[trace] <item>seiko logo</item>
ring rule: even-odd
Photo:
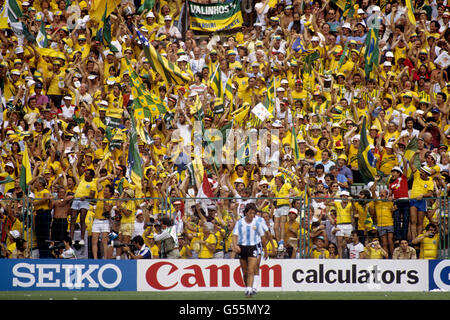
[[[112,289],[118,286],[122,280],[122,273],[119,267],[113,264],[98,265],[94,264],[87,265],[81,264],[41,264],[19,263],[12,268],[13,276],[12,285],[15,287],[29,288],[34,286],[38,288],[67,288],[71,289],[92,288],[97,288],[101,287],[107,289]],[[105,276],[106,271],[111,275],[111,270],[114,275],[108,276],[106,281]]]

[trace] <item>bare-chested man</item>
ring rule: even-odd
[[[51,239],[54,241],[62,241],[65,236],[67,236],[68,224],[68,220],[67,218],[70,211],[71,200],[75,197],[72,195],[66,195],[66,191],[63,186],[59,186],[57,190],[57,197],[51,201],[51,207],[54,211],[53,216],[51,227]]]

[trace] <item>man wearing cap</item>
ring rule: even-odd
[[[434,182],[431,170],[428,166],[422,166],[418,168],[414,165],[415,159],[419,154],[418,150],[413,156],[409,162],[410,169],[413,175],[413,183],[409,197],[410,199],[410,223],[411,239],[417,238],[416,237],[423,232],[423,222],[425,214],[427,214],[427,200],[423,199],[434,196]]]
[[[181,33],[180,32],[177,27],[173,24],[172,23],[172,18],[170,15],[166,15],[165,17],[164,15],[164,25],[159,28],[157,32],[157,36],[165,35],[168,37],[166,38],[175,39],[181,39],[182,37]]]
[[[298,239],[300,225],[296,220],[298,216],[298,210],[295,208],[290,208],[288,214],[288,219],[283,226],[284,230],[284,242],[286,245],[286,255],[291,258],[295,258],[296,252],[298,245],[297,243]]]

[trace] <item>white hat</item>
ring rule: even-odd
[[[233,182],[236,183],[244,183],[244,182],[242,178],[238,178]]]
[[[379,12],[381,11],[379,6],[373,6],[372,9],[372,13]]]
[[[143,214],[143,213],[142,209],[138,209],[136,212],[135,216],[137,217],[138,216]]]
[[[164,18],[165,21],[171,21],[172,19],[173,18],[169,15],[166,15]]]
[[[344,190],[345,191],[341,191],[340,193],[341,197],[343,195],[350,196],[350,193],[349,192]]]
[[[386,66],[391,67],[392,65],[390,61],[385,61],[383,64],[383,66]]]
[[[183,62],[188,62],[189,60],[187,56],[188,55],[184,55],[180,56],[177,60],[177,62],[181,62],[185,61]]]
[[[342,28],[346,28],[351,29],[351,27],[350,23],[347,22],[343,24]]]
[[[286,90],[282,87],[279,87],[275,90],[278,91],[284,91]]]
[[[6,167],[7,166],[11,166],[9,167],[15,168],[13,163],[10,161],[6,163],[5,166]]]
[[[296,213],[294,214],[298,215],[298,210],[295,208],[291,208],[289,211],[289,213]]]
[[[15,51],[16,54],[21,53],[25,52],[24,51],[23,47],[20,46],[16,48]]]
[[[63,99],[68,100],[72,100],[72,96],[66,95],[66,97],[65,95]]]
[[[108,101],[104,100],[103,99],[100,103],[100,105],[103,105],[108,106],[109,105]]]
[[[393,59],[394,55],[392,52],[392,51],[387,51],[385,56],[388,57],[392,57]]]
[[[12,230],[8,233],[15,239],[16,239],[20,237],[20,232],[17,230]]]
[[[431,175],[431,169],[427,166],[423,166],[419,169],[425,172],[429,175]]]
[[[282,127],[283,127],[283,126],[280,120],[275,120],[272,125],[274,127],[279,127],[277,128]]]
[[[397,171],[401,173],[399,174],[403,174],[403,170],[398,166],[394,166],[391,170],[392,171]]]
[[[146,18],[155,18],[155,17],[152,11],[151,11],[147,13]]]
[[[283,84],[289,84],[288,80],[284,79],[282,79],[280,83]]]
[[[387,148],[391,148],[392,150],[393,146],[393,143],[392,142],[388,142],[385,146]]]
[[[269,185],[269,182],[267,180],[263,179],[259,182],[259,186],[265,185]]]
[[[353,136],[351,140],[353,141],[354,140],[360,140],[360,135],[358,134],[354,136]]]
[[[364,21],[359,21],[361,22],[357,22],[356,25],[360,24],[364,27],[366,27],[366,25]]]
[[[319,37],[315,36],[314,35],[311,39],[311,41],[320,41]]]
[[[363,14],[366,12],[362,9],[360,7],[357,11],[358,14]]]

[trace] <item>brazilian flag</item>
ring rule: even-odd
[[[367,134],[366,117],[364,117],[361,131],[360,136],[360,141],[357,154],[358,158],[358,167],[362,178],[364,183],[367,183],[374,180],[374,178],[377,174],[376,163],[376,159],[374,154],[368,141]]]

